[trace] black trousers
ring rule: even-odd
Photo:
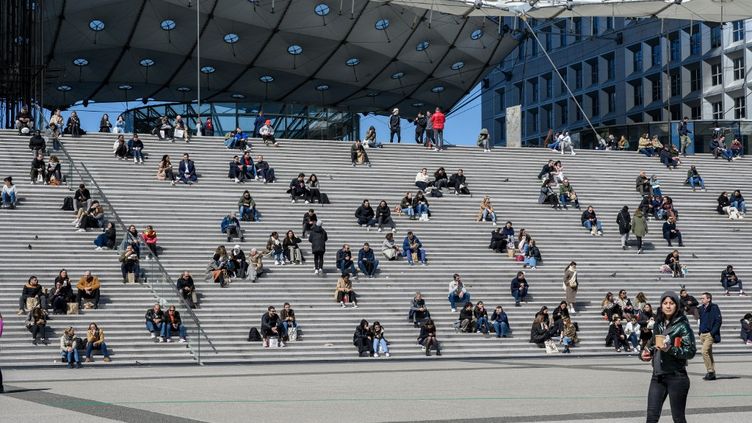
[[[315,269],[323,269],[324,260],[324,256],[325,252],[321,251],[323,252],[313,252],[314,261],[314,265]]]
[[[687,398],[690,386],[690,381],[685,371],[673,374],[667,375],[654,375],[652,376],[648,394],[646,423],[655,423],[659,421],[661,414],[661,410],[667,396],[669,397],[672,416],[675,423],[686,423],[685,413]]]

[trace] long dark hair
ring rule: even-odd
[[[685,315],[684,311],[680,305],[680,304],[676,302],[676,299],[670,296],[664,296],[661,300],[657,312],[655,312],[656,317],[655,320],[657,322],[662,322],[666,321],[666,315],[663,313],[662,306],[663,301],[667,298],[670,298],[676,305],[676,311],[668,323],[671,321],[675,321],[679,318]]]

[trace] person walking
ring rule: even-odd
[[[323,266],[326,242],[327,242],[328,238],[327,232],[322,228],[322,220],[317,220],[315,225],[311,230],[309,237],[309,241],[311,244],[311,250],[314,257],[314,274],[319,274],[324,275]]]
[[[713,343],[721,343],[720,329],[722,325],[722,317],[720,309],[717,305],[712,302],[712,294],[708,292],[703,292],[701,299],[703,305],[699,307],[700,322],[699,326],[700,338],[702,345],[702,354],[705,367],[707,372],[703,379],[709,381],[716,380],[713,353]]]
[[[440,107],[436,107],[435,111],[431,116],[432,125],[434,134],[435,142],[435,151],[441,151],[444,147],[444,137],[443,137],[445,125],[445,116],[442,112]]]
[[[390,143],[393,143],[394,135],[397,134],[397,142],[400,143],[401,141],[401,134],[400,121],[399,110],[398,108],[394,108],[391,115],[389,119],[390,137]]]
[[[566,301],[568,305],[568,312],[573,315],[576,314],[575,305],[577,292],[579,287],[578,285],[576,263],[577,262],[571,261],[569,265],[565,268],[563,282],[566,295]]]
[[[658,423],[663,405],[667,396],[669,397],[672,416],[675,423],[686,423],[685,413],[687,398],[690,387],[690,381],[686,371],[687,361],[693,358],[696,352],[695,336],[683,311],[679,305],[679,297],[674,291],[666,291],[661,296],[661,301],[654,326],[652,338],[642,351],[640,357],[643,362],[651,361],[653,369],[647,400],[647,423]]]
[[[631,227],[631,219],[628,206],[624,205],[620,211],[617,216],[616,222],[618,225],[621,238],[621,245],[623,250],[626,250],[630,232],[632,228]]]
[[[648,225],[645,217],[643,213],[642,209],[637,209],[634,214],[631,223],[631,230],[637,239],[638,247],[637,255],[643,253],[643,238],[648,232]]]
[[[684,157],[686,157],[686,152],[687,148],[692,142],[689,136],[691,132],[688,127],[689,118],[685,116],[678,126],[678,133],[680,137],[680,154]]]

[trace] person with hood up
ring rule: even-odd
[[[632,226],[631,228],[632,221],[631,217],[629,213],[629,209],[627,205],[624,205],[621,210],[618,214],[616,220],[621,238],[621,245],[623,250],[628,249],[627,244]]]

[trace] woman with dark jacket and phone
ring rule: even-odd
[[[431,356],[430,351],[432,347],[436,349],[436,355],[441,357],[440,345],[436,338],[436,327],[432,319],[429,318],[421,328],[420,334],[418,338],[418,343],[422,345],[426,356]]]
[[[366,357],[371,356],[373,349],[373,345],[368,320],[362,319],[360,323],[356,328],[355,332],[353,336],[353,343],[358,349],[359,357]]]
[[[673,422],[686,422],[685,415],[686,403],[690,385],[690,381],[686,371],[687,361],[693,358],[696,352],[696,347],[694,335],[690,325],[680,305],[679,295],[672,291],[667,291],[662,294],[652,338],[647,344],[640,355],[641,360],[652,363],[653,371],[648,394],[647,417],[646,422],[651,423],[659,421],[663,404],[668,395],[670,403]]]

